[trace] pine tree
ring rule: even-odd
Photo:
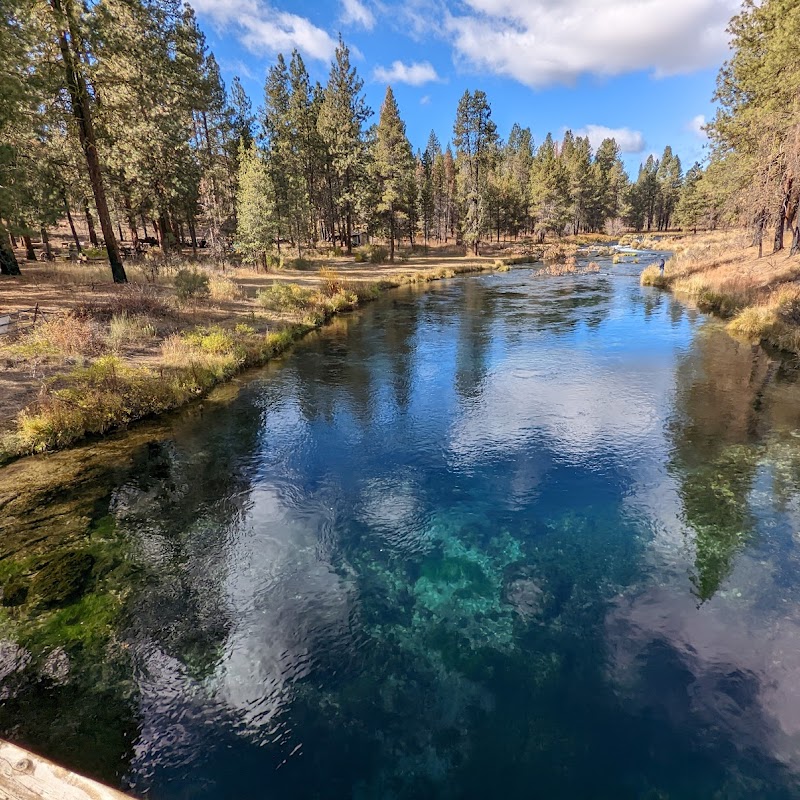
[[[95,131],[93,105],[87,82],[87,65],[85,60],[86,44],[81,34],[79,15],[75,8],[74,0],[48,0],[48,9],[53,24],[71,112],[77,126],[79,140],[84,156],[105,243],[113,279],[117,283],[123,283],[127,281],[109,211],[102,165],[98,153],[98,143]]]
[[[533,159],[529,190],[532,210],[540,240],[549,232],[560,236],[572,218],[569,190],[569,176],[564,161],[560,158],[551,134],[549,132],[544,141],[537,151]]]
[[[237,202],[237,220],[236,249],[247,263],[263,265],[264,271],[268,270],[268,256],[272,251],[279,234],[271,175],[267,162],[262,152],[252,142],[247,150],[242,144],[239,156],[239,168]]]
[[[358,76],[355,68],[351,66],[349,50],[340,36],[319,112],[318,121],[318,131],[327,151],[328,178],[331,195],[331,217],[329,227],[332,237],[337,226],[337,221],[343,218],[345,230],[340,235],[346,246],[348,255],[352,253],[352,239],[354,215],[365,178],[365,146],[363,125],[372,114],[362,94],[363,82]]]
[[[496,157],[499,139],[495,124],[491,119],[491,109],[484,92],[478,90],[473,93],[466,91],[459,102],[454,125],[454,144],[456,148],[459,171],[461,201],[464,208],[464,240],[473,247],[476,256],[479,252],[479,244],[487,223],[486,207],[489,173]]]
[[[404,208],[407,214],[415,204],[409,196],[409,181],[413,179],[414,169],[414,161],[410,144],[406,136],[405,124],[401,119],[392,89],[388,85],[377,128],[374,152],[374,175],[379,187],[377,210],[385,216],[388,224],[390,251],[390,262],[394,261],[395,240],[397,233],[397,212]]]

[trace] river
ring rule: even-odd
[[[184,413],[72,451],[18,462],[0,470],[0,621],[0,734],[78,770],[152,800],[260,798],[783,798],[800,797],[800,391],[796,364],[727,337],[721,325],[657,290],[639,288],[634,268],[604,264],[604,273],[539,279],[528,269],[441,282],[423,291],[402,289],[310,336],[270,367],[223,389]]]

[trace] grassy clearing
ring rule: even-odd
[[[800,354],[800,257],[790,257],[787,250],[760,258],[743,233],[734,231],[672,239],[671,246],[675,248],[675,255],[667,262],[664,275],[654,266],[646,268],[641,275],[641,284],[669,290],[694,302],[699,309],[729,320],[728,330],[734,335],[752,342],[764,342],[786,351]]]
[[[15,405],[8,419],[18,412],[12,429],[0,435],[0,462],[17,456],[65,448],[85,437],[103,435],[139,420],[176,409],[201,396],[247,367],[261,365],[282,352],[299,337],[329,320],[332,316],[377,298],[383,290],[398,286],[420,284],[493,268],[493,262],[453,262],[423,269],[418,265],[406,272],[375,270],[349,275],[322,261],[310,262],[313,269],[297,283],[289,282],[285,273],[265,286],[263,274],[241,268],[224,273],[192,263],[176,261],[154,266],[149,277],[145,265],[130,286],[116,287],[109,282],[86,285],[86,265],[63,265],[68,275],[46,285],[69,311],[59,314],[49,311],[45,321],[0,349],[0,355],[19,372],[26,369],[30,386],[24,401]],[[38,302],[49,268],[20,282]],[[17,301],[20,308],[32,305],[24,296]],[[82,282],[67,289],[69,277]]]

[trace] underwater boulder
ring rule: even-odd
[[[31,588],[39,604],[45,607],[52,607],[65,605],[79,598],[84,592],[96,560],[90,553],[68,550],[54,557],[37,573],[32,582]]]
[[[28,586],[19,578],[10,578],[3,587],[2,601],[2,605],[6,607],[10,607],[22,605],[26,601],[28,594]]]
[[[543,610],[545,599],[545,593],[540,584],[540,580],[528,565],[513,565],[505,572],[503,586],[503,600],[510,605],[519,616],[526,620],[539,616]]]

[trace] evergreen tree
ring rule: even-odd
[[[372,114],[362,94],[363,82],[358,76],[355,68],[351,66],[349,50],[340,36],[319,112],[318,119],[318,131],[326,149],[329,188],[331,195],[331,215],[329,230],[332,237],[337,227],[346,246],[348,255],[352,253],[352,239],[354,214],[360,199],[360,192],[364,185],[366,156],[363,125]],[[344,219],[344,232],[338,221]]]
[[[559,155],[551,134],[549,132],[533,159],[529,189],[531,206],[540,240],[549,232],[560,236],[573,217],[570,200],[569,187],[569,175],[563,160]]]
[[[246,262],[257,265],[261,263],[266,272],[268,268],[268,257],[276,243],[279,232],[276,222],[274,194],[269,167],[263,154],[252,141],[248,149],[242,145],[239,156],[239,168],[237,202],[237,221],[236,248]]]
[[[409,183],[413,178],[415,165],[410,144],[406,136],[405,124],[401,119],[392,89],[388,85],[381,110],[379,121],[376,131],[373,168],[378,187],[378,211],[386,217],[389,233],[390,261],[394,261],[395,240],[397,233],[397,213],[402,207],[413,216],[414,198],[409,197]]]
[[[486,206],[490,172],[496,157],[499,139],[495,124],[491,119],[491,109],[484,92],[478,90],[473,93],[466,91],[459,102],[454,125],[454,140],[459,168],[461,203],[464,209],[464,240],[473,247],[476,256],[479,252],[479,244],[487,223]]]

